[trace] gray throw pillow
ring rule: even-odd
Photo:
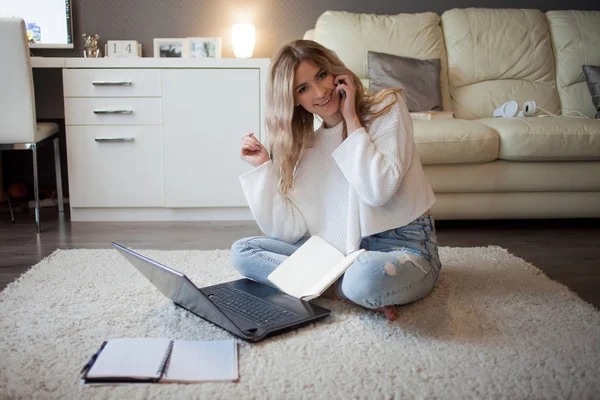
[[[586,79],[593,103],[597,111],[596,119],[600,119],[600,66],[583,65],[583,70],[586,76]]]
[[[442,111],[442,98],[440,82],[440,75],[441,63],[440,59],[433,59],[423,60],[369,51],[368,56],[369,89],[376,92],[386,88],[401,89],[405,91],[409,112],[434,111]]]

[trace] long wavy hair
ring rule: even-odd
[[[397,95],[402,91],[393,89],[385,89],[376,93],[366,92],[358,76],[349,70],[334,52],[311,40],[296,40],[282,47],[272,59],[268,87],[266,115],[266,128],[269,145],[271,152],[271,157],[279,177],[279,189],[284,196],[292,188],[295,169],[300,159],[304,147],[310,147],[314,138],[314,116],[302,107],[294,105],[294,80],[297,67],[303,61],[310,61],[318,67],[335,76],[346,74],[350,75],[356,89],[355,104],[357,115],[362,125],[367,127],[372,120],[388,112],[397,100]],[[375,107],[392,95],[392,100],[384,107]],[[347,127],[344,119],[342,137],[344,141],[347,137]]]

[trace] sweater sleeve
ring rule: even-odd
[[[399,98],[388,113],[377,118],[372,124],[368,133],[364,128],[360,128],[350,134],[336,149],[332,154],[334,159],[352,188],[363,202],[374,207],[383,205],[394,195],[411,163],[414,149],[412,120],[409,114],[403,99]]]
[[[239,177],[241,185],[251,211],[259,227],[267,236],[276,238],[289,243],[295,243],[303,237],[307,230],[307,224],[291,197],[282,195],[278,188],[278,181],[272,161],[269,161]]]

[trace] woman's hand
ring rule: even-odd
[[[257,167],[263,164],[269,160],[269,155],[266,148],[255,138],[253,133],[249,133],[242,137],[241,154],[241,159],[256,167]]]
[[[340,96],[340,110],[346,122],[348,133],[350,133],[361,127],[361,125],[357,115],[355,106],[356,88],[350,75],[346,74],[335,76],[334,83],[336,87],[335,90],[339,97],[342,90],[345,92],[345,98]]]

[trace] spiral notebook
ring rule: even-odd
[[[175,341],[162,338],[123,338],[106,341],[82,370],[82,384],[88,384],[157,383],[191,383],[209,381],[238,381],[238,375],[237,344],[235,340],[210,341],[189,341],[179,340]]]

